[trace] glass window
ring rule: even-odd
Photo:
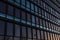
[[[0,20],[0,34],[4,34],[4,30],[5,22]]]
[[[32,15],[32,22],[35,23],[35,16]]]
[[[15,36],[20,36],[20,25],[15,25]]]
[[[46,27],[48,27],[48,22],[46,20]]]
[[[20,38],[16,37],[14,37],[14,40],[20,40]]]
[[[40,19],[40,26],[42,26],[42,19]]]
[[[48,32],[47,36],[48,34],[48,40],[50,40],[50,36]]]
[[[30,2],[28,1],[26,1],[26,6],[29,10],[30,8]]]
[[[41,0],[38,0],[38,5],[41,6]]]
[[[17,9],[16,7],[15,12],[15,16],[20,18],[20,9]]]
[[[21,0],[21,3],[24,7],[25,5],[25,1],[27,0]]]
[[[31,10],[34,11],[34,4],[31,3]]]
[[[45,40],[47,40],[47,32],[45,32]]]
[[[27,21],[31,21],[31,17],[29,13],[27,13]]]
[[[5,40],[13,40],[12,37],[5,36]]]
[[[35,3],[38,3],[38,0],[34,0]]]
[[[46,11],[42,10],[42,16],[44,16],[45,12]]]
[[[41,40],[44,40],[43,30],[42,32],[41,30]]]
[[[31,39],[32,38],[31,33],[31,28],[28,28],[28,38]]]
[[[39,13],[38,12],[38,8],[39,7],[35,6],[35,12]]]
[[[41,9],[40,8],[38,9],[39,15],[40,17],[41,15]]]
[[[39,19],[40,18],[36,17],[36,24],[39,24]]]
[[[45,20],[43,20],[43,25],[45,28]]]
[[[36,39],[36,31],[37,30],[33,29],[33,39]]]
[[[18,3],[20,3],[20,0],[14,0]]]
[[[4,40],[4,36],[0,36],[0,40]]]
[[[13,7],[9,5],[8,6],[8,13],[9,15],[13,15]]]
[[[23,39],[26,38],[26,27],[22,26],[22,37]]]
[[[13,24],[11,23],[7,23],[7,35],[13,35]]]
[[[38,40],[40,40],[40,30],[37,30],[37,36]]]
[[[2,2],[0,2],[0,11],[4,12],[5,14],[6,10],[6,4]]]
[[[21,17],[21,18],[26,20],[26,13],[23,11],[22,10]]]

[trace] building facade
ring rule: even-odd
[[[60,40],[60,14],[59,5],[58,4],[60,3],[55,4],[57,3],[55,2],[56,0],[54,1],[50,0],[0,0],[0,40]]]

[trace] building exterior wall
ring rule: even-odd
[[[0,40],[60,40],[60,14],[58,6],[57,6],[50,1],[49,0],[43,1],[45,0],[0,0]]]

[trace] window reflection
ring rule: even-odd
[[[5,22],[0,20],[0,34],[4,34],[4,27],[5,29],[4,25],[5,27]]]
[[[13,35],[13,24],[11,23],[7,23],[7,35]]]
[[[20,25],[15,25],[15,36],[20,36]]]

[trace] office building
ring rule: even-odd
[[[0,0],[0,40],[60,40],[60,5],[59,0]]]

